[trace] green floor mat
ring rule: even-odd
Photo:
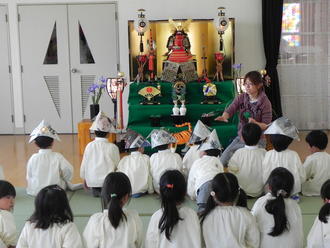
[[[94,213],[99,212],[102,210],[101,202],[100,198],[93,197],[89,192],[85,192],[84,190],[78,190],[77,192],[76,190],[70,200],[70,205],[74,216],[84,217],[88,217]]]

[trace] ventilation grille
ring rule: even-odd
[[[96,77],[96,75],[81,75],[81,88],[82,106],[82,119],[84,119],[86,108],[86,107],[88,100],[89,96],[88,89],[94,82]]]
[[[44,76],[44,79],[45,81],[50,94],[56,110],[58,114],[59,117],[61,118],[60,98],[59,79],[59,77],[57,76]]]

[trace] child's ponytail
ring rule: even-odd
[[[321,196],[324,201],[324,205],[322,207],[319,212],[319,220],[324,223],[328,223],[328,217],[330,214],[330,179],[329,179],[322,185],[321,190]]]
[[[177,223],[181,220],[177,207],[177,205],[182,203],[184,201],[186,193],[186,183],[183,175],[179,171],[175,170],[169,170],[162,175],[160,179],[160,192],[161,202],[163,213],[159,222],[158,227],[161,233],[165,231],[165,235],[168,240],[170,240],[171,234],[173,229]]]
[[[244,190],[240,188],[239,189],[238,194],[238,198],[236,204],[236,206],[244,207],[247,208],[247,196]]]
[[[118,172],[112,172],[106,177],[103,185],[101,194],[102,196],[104,206],[108,209],[108,217],[111,224],[116,230],[122,220],[127,220],[126,216],[122,209],[125,202],[123,202],[126,196],[128,198],[131,194],[131,185],[128,177],[124,173]]]
[[[284,198],[287,194],[285,191],[280,189],[281,190],[278,190],[276,198],[268,201],[265,207],[265,208],[268,213],[273,215],[274,219],[274,226],[271,232],[267,233],[271,236],[278,236],[283,233],[283,231],[287,229],[287,217],[285,211],[285,205]]]
[[[121,206],[120,199],[119,200],[116,194],[111,194],[111,198],[109,203],[108,206],[108,217],[112,225],[115,229],[119,226],[120,221],[124,219],[126,220],[126,216],[123,211]]]
[[[270,175],[267,182],[272,195],[275,199],[268,200],[265,206],[265,208],[268,213],[273,215],[274,221],[274,226],[271,232],[267,234],[274,237],[281,235],[284,231],[288,229],[288,222],[287,217],[285,211],[285,204],[284,199],[289,197],[293,187],[294,183],[294,178],[291,172],[285,168],[279,167],[273,170]]]

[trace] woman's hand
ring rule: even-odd
[[[214,119],[217,121],[224,122],[228,122],[228,118],[227,118],[223,115],[222,116],[218,116],[218,117]]]
[[[265,130],[268,128],[268,125],[264,123],[260,122],[258,122],[254,119],[253,118],[249,118],[248,121],[250,123],[254,123],[258,125],[259,125],[259,126],[263,132]]]

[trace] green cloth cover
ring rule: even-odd
[[[143,100],[143,97],[138,94],[138,91],[144,87],[149,86],[157,87],[157,83],[131,83],[129,87],[129,97],[128,101],[129,107],[129,113],[128,128],[132,129],[139,133],[145,137],[154,129],[159,128],[159,127],[150,127],[150,116],[155,115],[161,115],[161,126],[166,128],[171,132],[179,132],[183,130],[187,130],[187,127],[181,128],[174,128],[171,117],[173,105],[172,96],[172,84],[167,82],[160,82],[162,97],[155,97],[155,100],[160,102],[160,105],[143,105],[139,103]],[[220,104],[201,104],[204,98],[203,92],[202,90],[204,83],[194,82],[187,83],[186,94],[186,105],[187,111],[186,116],[187,120],[194,126],[203,113],[208,113],[212,111],[220,111],[219,116],[230,103],[231,103],[235,96],[235,89],[232,81],[225,81],[223,82],[215,82],[217,89],[217,97],[220,101]],[[228,121],[228,123],[212,121],[211,127],[216,129],[221,143],[223,147],[227,146],[233,137],[237,137],[237,127],[238,119],[236,115]]]

